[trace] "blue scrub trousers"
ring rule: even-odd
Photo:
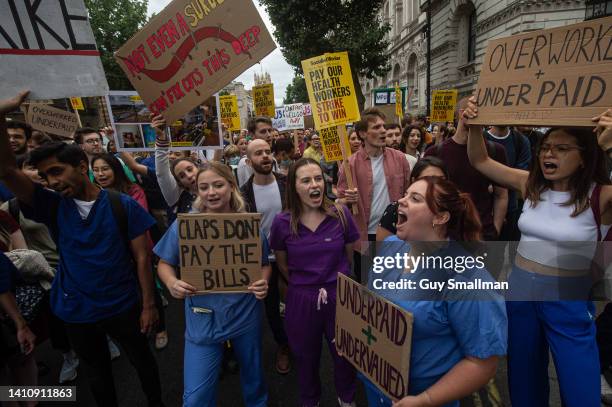
[[[552,354],[558,378],[562,402],[565,407],[600,407],[600,371],[594,319],[595,310],[593,303],[586,301],[508,301],[506,305],[508,317],[508,375],[511,405],[524,407],[549,406],[549,384],[548,377],[549,347]]]
[[[211,344],[196,344],[186,340],[184,354],[184,385],[183,406],[188,407],[217,407],[217,387],[223,356],[223,342]],[[261,323],[256,323],[251,330],[239,336],[229,338],[234,349],[240,368],[240,377],[244,402],[247,407],[266,407],[268,398],[264,378],[261,353]]]

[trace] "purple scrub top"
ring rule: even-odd
[[[300,222],[298,226],[298,234],[292,234],[290,220],[291,216],[289,212],[282,212],[275,217],[270,231],[270,247],[274,250],[287,252],[287,257],[290,285],[300,286],[324,285],[336,282],[338,273],[350,275],[350,265],[345,252],[345,245],[359,240],[359,232],[350,211],[346,207],[342,206],[347,225],[343,228],[340,220],[328,215],[314,232],[307,228]]]

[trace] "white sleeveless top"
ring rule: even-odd
[[[597,239],[597,224],[593,213],[590,207],[575,217],[571,217],[574,206],[561,206],[570,199],[570,192],[565,192],[546,190],[541,195],[540,202],[533,208],[530,200],[525,200],[522,213],[519,219],[518,224],[521,234],[521,239],[518,248],[518,253],[526,259],[551,267],[573,270],[588,270],[591,266],[591,261],[596,249]],[[602,226],[602,237],[610,226]],[[589,193],[589,197],[594,187],[592,186]]]

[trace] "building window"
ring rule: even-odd
[[[588,20],[612,15],[612,1],[608,0],[585,0],[585,20]]]
[[[476,57],[476,10],[473,10],[469,16],[468,42],[468,50],[467,61],[470,62],[474,61]]]

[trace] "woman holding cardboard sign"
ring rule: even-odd
[[[469,195],[459,191],[455,184],[443,178],[431,176],[418,179],[409,187],[405,196],[398,201],[397,234],[386,238],[380,245],[370,277],[369,287],[374,292],[392,301],[413,314],[412,341],[411,341],[408,389],[400,389],[406,396],[393,403],[374,383],[362,376],[366,389],[369,406],[402,407],[431,406],[459,406],[459,400],[480,389],[495,376],[499,357],[505,355],[507,339],[507,319],[502,295],[486,286],[495,283],[484,267],[484,260],[478,243],[483,233],[477,210]],[[470,289],[470,282],[487,288]],[[398,257],[409,261],[392,261]],[[387,393],[393,394],[398,392],[387,389]],[[436,262],[439,257],[445,262]]]
[[[268,262],[268,247],[265,234],[261,234],[262,238],[262,279],[253,283],[247,288],[251,293],[196,295],[196,288],[178,278],[176,271],[180,263],[178,227],[176,220],[153,250],[160,258],[158,273],[160,278],[175,298],[185,299],[186,330],[185,335],[183,406],[217,406],[216,388],[223,355],[223,342],[230,339],[240,366],[240,374],[244,400],[247,407],[262,407],[267,405],[267,395],[261,358],[261,320],[262,306],[260,301],[266,297],[268,286],[267,280],[271,271]],[[198,197],[194,203],[194,211],[210,213],[227,213],[244,212],[244,202],[230,168],[218,162],[210,162],[196,175]]]
[[[588,301],[592,288],[592,267],[596,252],[596,242],[609,231],[612,220],[612,188],[605,167],[604,150],[609,152],[612,145],[612,110],[595,118],[600,147],[591,128],[553,128],[541,140],[536,149],[538,160],[529,172],[507,167],[489,158],[482,136],[482,126],[465,124],[477,116],[476,100],[472,97],[457,131],[469,131],[468,153],[471,164],[494,182],[517,191],[525,198],[525,204],[518,223],[522,234],[509,282],[511,293],[507,306],[509,321],[509,385],[512,404],[519,406],[535,406],[548,405],[548,355],[551,348],[559,381],[561,397],[565,406],[600,406],[600,371],[594,321],[595,309],[593,303]]]
[[[320,400],[321,390],[319,371],[322,337],[326,338],[334,363],[334,379],[341,406],[353,406],[356,388],[355,370],[347,361],[338,356],[334,344],[337,277],[339,273],[349,275],[354,241],[359,240],[359,233],[348,208],[332,203],[325,194],[325,183],[322,169],[317,161],[303,157],[290,167],[287,183],[287,211],[277,215],[271,227],[270,238],[280,270],[289,280],[286,298],[285,323],[290,348],[297,360],[300,406],[309,407],[317,406]]]

